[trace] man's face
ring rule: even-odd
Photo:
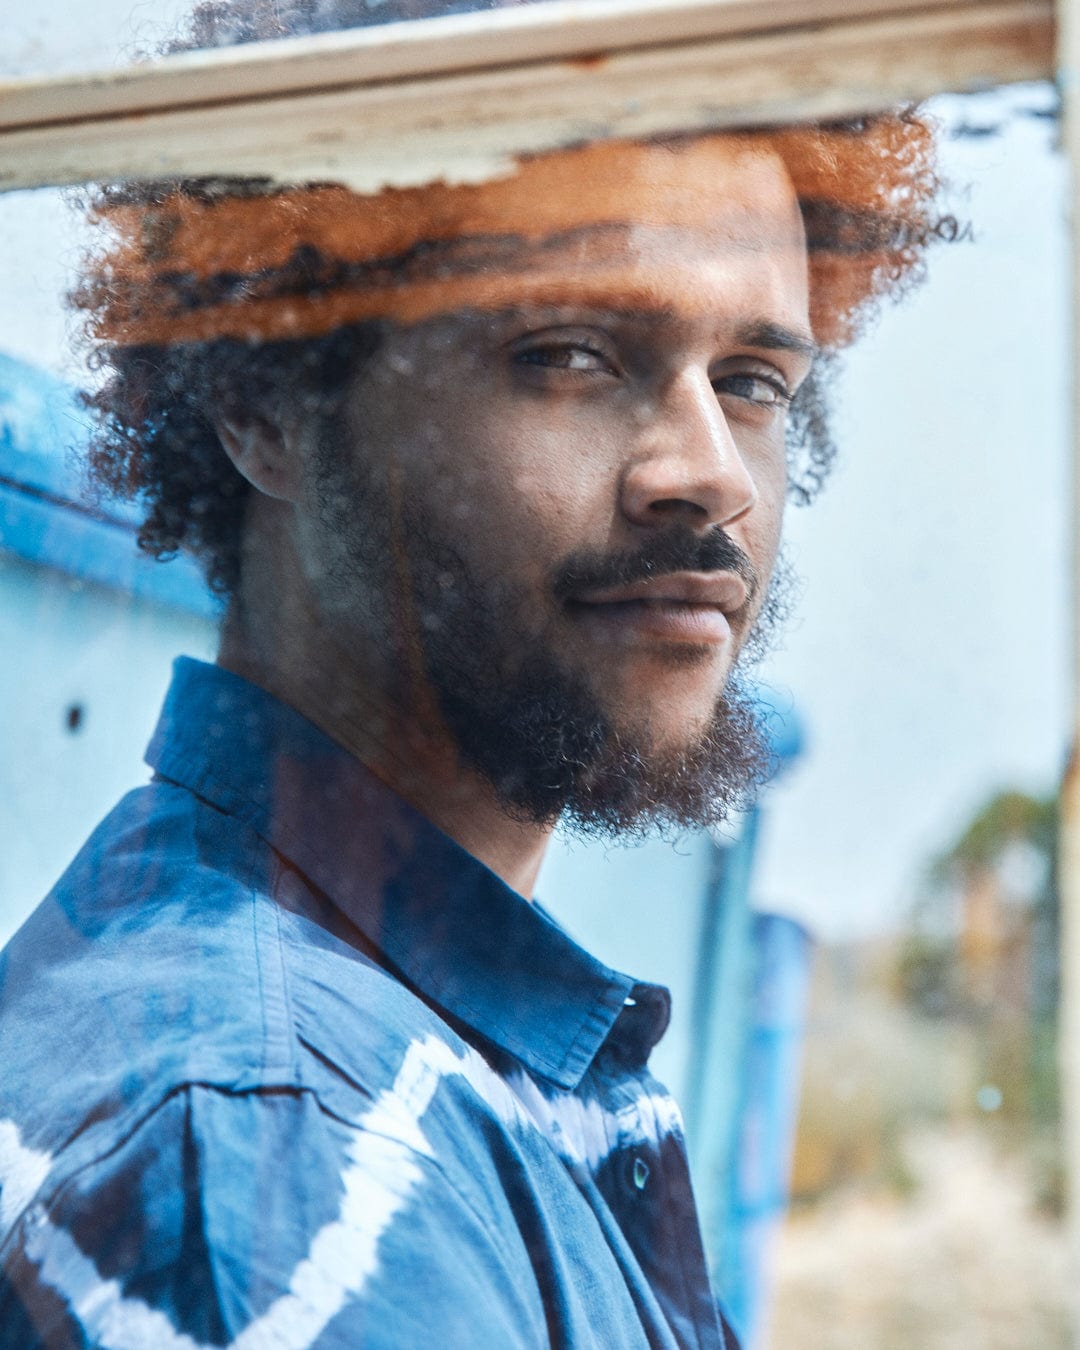
[[[756,746],[746,709],[723,699],[732,668],[761,611],[777,551],[786,483],[785,408],[810,367],[805,249],[794,195],[779,159],[733,151],[720,210],[708,230],[619,224],[575,232],[522,264],[519,301],[496,312],[469,310],[388,329],[382,347],[354,379],[335,430],[318,455],[304,546],[322,605],[344,646],[373,642],[392,656],[394,697],[417,706],[432,693],[462,752],[493,781],[511,810],[548,820],[567,807],[587,825],[634,828],[651,816],[687,823],[719,814],[738,792],[726,779],[752,774]]]

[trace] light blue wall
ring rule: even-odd
[[[557,836],[543,867],[537,892],[542,901],[577,940],[610,964],[640,979],[667,985],[673,992],[672,1023],[652,1060],[654,1071],[680,1099],[684,1096],[687,1063],[691,1039],[690,1010],[697,946],[713,846],[707,834],[695,833],[674,845],[655,841],[631,848],[585,844]]]
[[[152,730],[175,654],[210,655],[214,646],[214,626],[210,620],[140,600],[0,552],[0,700],[0,942],[4,941],[54,882],[96,822],[124,791],[148,777],[141,757]],[[83,710],[78,730],[68,730],[68,710],[76,705]]]
[[[156,564],[136,553],[134,509],[85,501],[75,455],[87,436],[87,418],[70,389],[51,375],[0,353],[0,654],[0,941],[4,940],[47,891],[98,820],[123,792],[148,776],[140,760],[167,683],[171,660],[181,652],[207,656],[213,651],[216,608],[189,561]],[[69,726],[69,712],[79,708],[78,726]]]

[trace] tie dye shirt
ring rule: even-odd
[[[231,673],[182,659],[148,754],[154,781],[121,800],[0,960],[0,1348],[147,1350],[457,1347],[730,1347],[709,1288],[677,1109],[646,1067],[668,1018],[667,992],[605,968],[299,715]]]

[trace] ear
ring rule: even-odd
[[[257,416],[223,416],[216,418],[215,427],[221,443],[234,467],[255,489],[267,496],[282,501],[295,501],[299,495],[301,478],[299,447],[292,443],[292,439],[282,427],[269,419]]]

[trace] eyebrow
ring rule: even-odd
[[[572,299],[560,296],[546,300],[539,296],[524,304],[507,306],[499,312],[507,315],[520,314],[534,308],[558,310],[581,308],[589,309],[630,322],[672,323],[679,317],[678,311],[665,301],[654,300],[650,290],[641,291],[628,303],[625,294],[619,303],[606,303],[605,298],[582,286]],[[734,340],[738,345],[776,351],[785,351],[816,360],[822,350],[808,330],[797,329],[773,320],[758,319],[747,321],[735,329]]]
[[[809,333],[789,328],[782,324],[771,321],[758,321],[740,327],[735,334],[736,340],[739,344],[773,350],[788,351],[813,358],[819,354],[820,348]]]

